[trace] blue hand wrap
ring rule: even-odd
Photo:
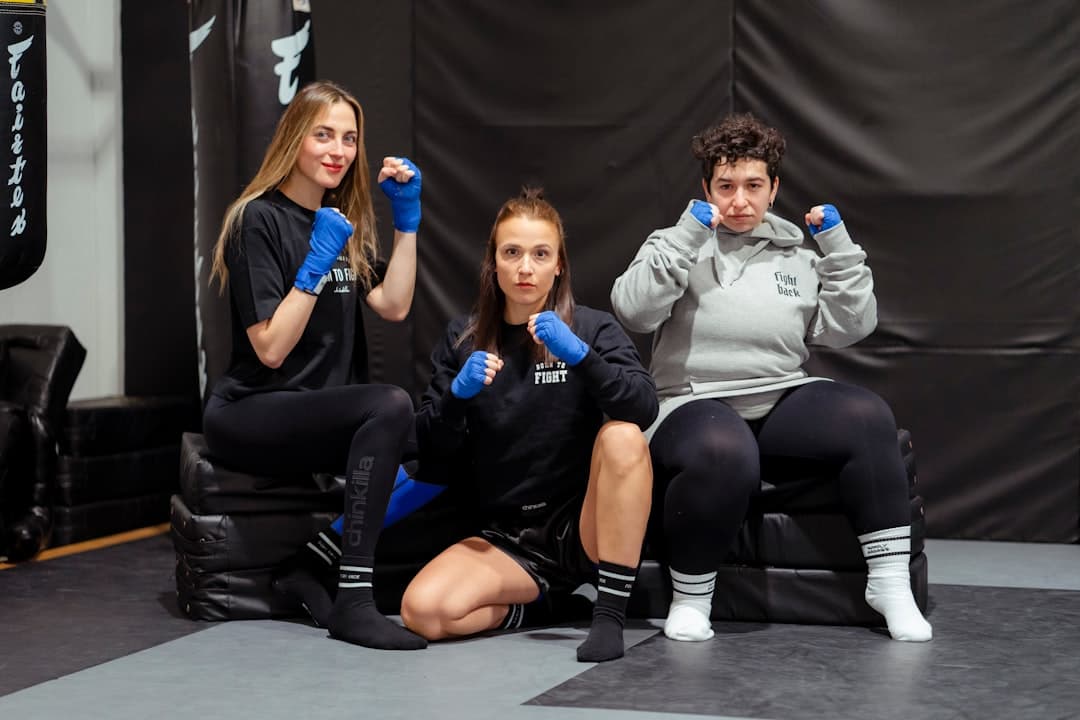
[[[589,350],[589,346],[572,331],[554,311],[544,311],[537,316],[535,323],[536,335],[556,357],[571,366],[575,366],[585,358]]]
[[[482,390],[487,376],[486,371],[487,351],[473,351],[451,384],[451,394],[461,399],[468,399],[473,397]]]
[[[707,228],[712,229],[713,211],[709,203],[695,199],[692,203],[690,211],[694,218],[698,220],[701,224]]]
[[[809,223],[807,226],[812,237],[819,232],[831,229],[842,222],[840,215],[836,207],[830,204],[823,204],[823,220],[820,226],[815,226]]]
[[[393,218],[393,225],[399,232],[414,233],[418,230],[421,218],[421,204],[420,199],[422,182],[420,170],[408,158],[401,158],[403,165],[415,173],[406,183],[399,182],[393,178],[388,178],[379,183],[380,188],[390,200]]]
[[[336,209],[324,207],[317,210],[309,241],[310,249],[297,274],[295,286],[306,293],[317,295],[321,290],[326,276],[353,233],[353,227],[345,217]]]

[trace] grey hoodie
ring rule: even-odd
[[[654,333],[651,368],[661,402],[660,414],[648,435],[677,407],[696,399],[722,396],[747,420],[765,415],[786,388],[823,379],[811,377],[801,368],[809,356],[808,343],[837,347],[848,346],[867,336],[876,326],[877,318],[871,271],[865,264],[866,253],[852,241],[843,223],[814,236],[825,257],[803,246],[803,232],[797,225],[768,212],[758,228],[743,234],[711,230],[694,218],[688,206],[675,226],[654,231],[613,286],[611,300],[616,316],[631,332]]]

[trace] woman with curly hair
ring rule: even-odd
[[[896,441],[896,425],[890,408],[880,397],[861,387],[810,376],[802,367],[809,357],[808,343],[842,348],[863,339],[876,328],[877,316],[872,276],[863,249],[854,242],[834,205],[811,206],[803,220],[823,255],[805,246],[801,227],[770,212],[780,184],[779,171],[786,144],[780,133],[749,115],[731,115],[692,138],[692,152],[701,164],[705,200],[692,200],[675,226],[653,232],[613,287],[611,299],[617,317],[632,331],[654,333],[652,367],[660,399],[660,415],[649,431],[656,490],[654,505],[668,548],[674,594],[664,630],[674,640],[700,641],[712,637],[710,613],[717,568],[736,536],[763,471],[797,464],[831,473],[869,565],[865,601],[884,616],[893,639],[926,642],[933,634],[911,594],[909,575],[910,520],[906,473]]]

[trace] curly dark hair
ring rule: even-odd
[[[751,114],[730,114],[715,124],[706,128],[692,138],[691,143],[692,154],[701,162],[702,173],[706,184],[710,184],[716,164],[720,162],[733,162],[744,159],[757,159],[765,162],[770,180],[774,181],[778,174],[780,165],[785,149],[785,140],[778,130],[766,125]]]

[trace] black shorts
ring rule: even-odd
[[[544,596],[574,592],[582,583],[596,583],[596,565],[588,558],[580,539],[579,520],[584,497],[580,496],[568,501],[545,518],[538,518],[537,522],[528,524],[492,521],[479,533],[481,537],[512,558],[534,579]]]

